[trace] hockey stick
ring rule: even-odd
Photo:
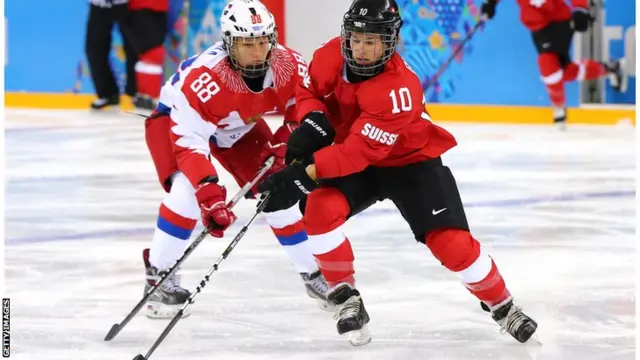
[[[181,42],[181,55],[182,59],[186,59],[188,56],[188,38],[189,34],[190,4],[190,0],[184,0],[182,10],[184,18],[184,25],[182,37]]]
[[[440,67],[436,74],[430,78],[427,84],[427,89],[438,80],[438,79],[450,65],[452,61],[453,61],[463,48],[466,43],[471,40],[471,39],[480,27],[481,27],[485,24],[485,20],[481,20],[476,23],[474,27],[458,45],[450,56]]]
[[[134,115],[145,118],[147,118],[150,116],[130,111],[123,111],[125,114]]]
[[[105,337],[103,341],[110,341],[129,323],[142,308],[146,304],[149,299],[169,277],[173,275],[178,268],[191,254],[201,242],[205,239],[208,234],[209,229],[204,229],[184,252],[183,254],[162,278],[153,286],[120,323],[113,324],[111,328]],[[230,201],[227,206],[230,210],[238,203],[240,199],[248,193],[275,163],[275,157],[270,157],[265,164],[252,181],[244,185],[240,190]]]
[[[194,303],[196,297],[208,283],[213,273],[218,270],[219,265],[231,252],[246,233],[249,227],[258,215],[263,211],[272,195],[268,193],[258,205],[256,212],[231,242],[200,282],[196,289],[187,300],[183,306],[167,326],[145,355],[139,354],[132,360],[148,360],[151,355],[168,335],[173,328],[181,318],[185,310]]]

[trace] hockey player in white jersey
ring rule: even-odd
[[[241,187],[252,179],[268,157],[275,156],[276,162],[270,172],[283,168],[287,137],[298,125],[295,97],[297,83],[307,74],[307,65],[299,54],[278,44],[274,17],[263,4],[255,0],[232,0],[224,9],[221,18],[222,41],[201,53],[183,61],[179,69],[163,87],[158,107],[145,123],[146,141],[155,165],[159,180],[167,194],[161,205],[151,247],[143,252],[147,277],[146,291],[168,270],[183,253],[199,218],[214,237],[222,237],[225,231],[237,218],[226,206],[226,189],[218,181],[217,171],[210,160],[210,156],[216,158]],[[308,294],[319,301],[323,308],[330,308],[325,294],[329,288],[320,272],[307,242],[307,235],[302,225],[302,215],[297,205],[297,199],[274,197],[265,210],[267,222],[303,279]],[[146,316],[158,318],[173,317],[191,293],[181,286],[178,274],[174,275],[165,282],[148,303]],[[285,113],[283,125],[273,135],[262,115],[273,111],[280,111]]]

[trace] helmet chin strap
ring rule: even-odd
[[[385,63],[381,60],[377,60],[377,61],[365,67],[351,64],[347,63],[349,70],[355,75],[362,78],[367,78],[372,77],[380,73],[384,70]],[[363,79],[357,79],[361,81]]]
[[[262,64],[258,65],[251,65],[243,67],[236,67],[239,72],[240,70],[242,77],[253,78],[258,78],[264,76],[267,72],[269,68],[269,63],[270,62],[266,61]]]

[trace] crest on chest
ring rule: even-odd
[[[243,118],[244,123],[247,124],[251,124],[257,122],[264,114],[264,112],[260,112],[262,113],[257,113],[257,114],[246,117]]]
[[[240,127],[256,123],[264,114],[264,112],[250,111],[244,112],[246,111],[237,112],[239,111],[231,111],[228,115],[220,120],[218,124],[218,128],[223,129],[231,129]]]
[[[279,108],[275,102],[276,99],[268,91],[258,96],[246,98],[243,103],[246,105],[238,110],[239,116],[245,124],[251,124],[255,123],[266,114],[276,111]]]

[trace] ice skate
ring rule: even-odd
[[[554,107],[553,109],[554,123],[555,126],[558,130],[562,131],[566,130],[566,124],[567,112],[566,107]]]
[[[99,98],[95,100],[91,103],[91,109],[96,110],[102,110],[108,108],[112,106],[116,106],[120,105],[119,96],[112,96],[114,97],[103,98]]]
[[[192,293],[180,286],[180,276],[175,273],[170,276],[150,298],[144,310],[147,317],[152,318],[173,318],[183,306]],[[156,268],[150,265],[149,260],[149,249],[143,250],[143,257],[146,269],[146,282],[144,290],[144,295],[163,277],[166,271],[160,271]],[[184,312],[183,317],[190,315],[188,310]]]
[[[350,343],[354,346],[360,346],[365,345],[371,342],[371,334],[369,333],[367,325],[370,319],[358,290],[354,289],[348,283],[342,283],[331,289],[328,295],[328,299],[337,305],[337,311],[333,318],[337,320],[337,330],[339,334],[348,336]]]
[[[510,298],[502,304],[491,309],[483,302],[481,302],[482,309],[491,313],[493,319],[500,325],[503,330],[507,332],[520,342],[523,343],[527,342],[535,332],[537,328],[537,323],[527,315],[523,313],[521,308],[514,305],[512,299]]]
[[[139,111],[152,111],[156,108],[157,102],[157,101],[148,96],[138,94],[133,97],[132,101],[135,108]]]
[[[610,81],[612,87],[615,91],[620,92],[626,92],[628,84],[628,75],[625,68],[626,62],[623,58],[622,60],[611,61],[604,64],[608,72],[608,77]]]
[[[320,271],[319,270],[311,274],[305,273],[300,274],[304,282],[307,293],[310,297],[316,300],[319,307],[324,310],[334,312],[337,308],[332,302],[328,300],[327,295],[329,290],[329,286],[326,282]]]

